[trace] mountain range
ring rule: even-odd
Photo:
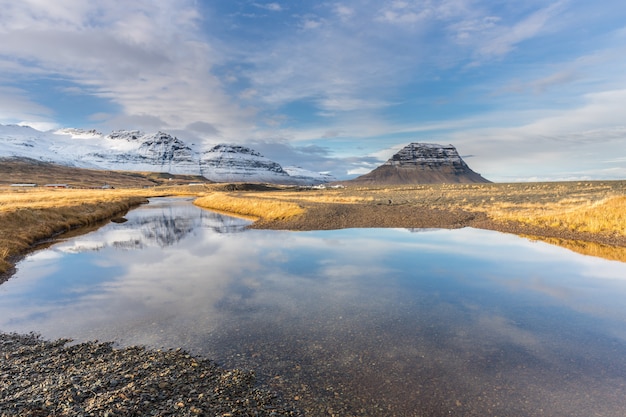
[[[50,163],[67,167],[110,171],[143,172],[202,177],[214,182],[249,182],[300,185],[317,185],[337,181],[331,175],[309,171],[298,167],[284,167],[248,147],[231,144],[220,144],[204,149],[199,149],[195,146],[164,132],[149,134],[135,130],[119,130],[106,135],[93,130],[70,129],[42,132],[26,126],[0,125],[0,159],[26,159],[39,164]],[[491,182],[469,168],[460,156],[454,146],[414,142],[404,147],[383,164],[367,174],[341,183],[370,184],[470,183]]]
[[[262,182],[280,184],[315,185],[332,181],[336,179],[328,174],[312,172],[298,167],[284,167],[248,147],[229,144],[221,144],[202,150],[175,137],[163,132],[148,134],[140,131],[130,130],[115,131],[107,135],[93,130],[70,129],[42,132],[27,126],[7,125],[0,125],[0,158],[28,158],[34,160],[72,167],[105,170],[153,172],[201,176],[213,182]]]

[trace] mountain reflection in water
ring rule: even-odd
[[[553,246],[493,232],[469,229],[411,231],[390,229],[362,229],[310,232],[247,231],[249,222],[200,209],[181,199],[157,199],[129,213],[125,224],[112,223],[92,233],[65,241],[31,255],[18,265],[18,274],[0,286],[0,330],[41,333],[46,338],[72,337],[76,340],[116,340],[120,345],[143,344],[155,347],[180,347],[210,357],[227,366],[255,369],[260,380],[286,395],[314,415],[438,416],[443,415],[484,416],[506,415],[523,416],[623,416],[626,402],[626,264],[579,255]]]
[[[152,200],[148,210],[136,211],[123,222],[117,226],[109,225],[101,237],[102,241],[98,244],[92,245],[82,241],[84,246],[74,249],[77,251],[102,249],[106,244],[118,249],[128,250],[156,246],[163,248],[174,245],[198,228],[208,229],[216,233],[235,233],[244,231],[251,221],[200,209],[190,204],[191,199],[173,198],[158,198]]]

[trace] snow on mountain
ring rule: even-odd
[[[264,157],[259,153],[249,148],[243,146],[223,144],[219,144],[211,149],[202,153],[200,157],[200,165],[201,175],[211,180],[218,182],[247,181],[257,181],[275,183],[293,183],[293,179],[283,169],[279,164]]]
[[[349,181],[353,183],[382,184],[410,184],[433,183],[483,183],[490,182],[469,168],[460,156],[453,145],[443,145],[428,143],[419,143],[415,142],[407,145],[382,165],[366,174]]]
[[[384,165],[399,166],[406,166],[410,165],[419,166],[462,166],[466,164],[462,160],[455,147],[451,145],[442,145],[430,143],[410,143],[390,158]]]
[[[57,141],[55,136],[50,132],[42,132],[27,126],[7,125],[0,125],[0,157],[10,158],[15,157],[29,158],[47,162],[51,162],[69,166],[83,166],[79,164],[73,159],[74,151],[69,154],[63,152],[64,148],[70,148],[70,144],[62,140]]]
[[[29,127],[10,125],[0,125],[0,158],[24,157],[69,166],[95,169],[158,172],[177,174],[201,175],[210,180],[218,182],[261,182],[310,185],[326,182],[322,174],[300,171],[287,172],[279,164],[244,146],[225,144],[220,144],[206,151],[198,151],[183,141],[164,132],[149,134],[139,131],[115,131],[107,135],[93,130],[71,129],[62,129],[55,131],[41,132]]]
[[[199,168],[198,154],[181,140],[166,133],[147,134],[137,131],[117,131],[98,139],[99,145],[97,149],[91,150],[81,155],[81,160],[90,164],[112,170],[165,172],[173,174],[185,174],[200,175]]]
[[[320,172],[314,172],[300,167],[294,166],[287,166],[282,168],[292,177],[301,179],[304,181],[309,181],[313,180],[315,182],[311,185],[316,185],[331,182],[338,180],[334,176],[328,173]]]

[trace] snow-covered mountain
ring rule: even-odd
[[[279,164],[244,146],[225,144],[220,144],[208,150],[199,150],[179,139],[163,132],[148,134],[138,131],[115,131],[107,135],[93,130],[70,129],[42,132],[26,126],[0,125],[0,158],[22,157],[74,167],[110,170],[159,172],[175,174],[199,175],[216,182],[265,182],[283,184],[313,185],[334,180],[334,178],[299,168],[285,170]]]
[[[407,184],[430,183],[486,183],[490,181],[473,171],[463,160],[453,145],[443,145],[428,143],[414,143],[409,144],[395,154],[386,162],[369,173],[349,181],[353,183],[382,184]]]
[[[249,148],[243,146],[220,144],[200,154],[200,171],[201,175],[218,182],[253,181],[275,183],[300,183],[296,179],[291,177],[279,164],[264,157],[259,153]]]
[[[304,181],[308,181],[313,178],[315,184],[320,184],[332,182],[336,181],[335,177],[328,173],[320,172],[319,173],[313,172],[297,166],[287,166],[282,168],[288,173],[290,177]]]

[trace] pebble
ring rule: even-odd
[[[26,335],[0,333],[0,417],[21,416],[230,416],[303,416],[300,411],[275,393],[257,386],[254,373],[238,369],[222,369],[209,359],[193,357],[181,349],[165,351],[150,350],[142,347],[114,348],[111,343],[90,342],[71,345],[69,340],[46,341],[34,334]]]

